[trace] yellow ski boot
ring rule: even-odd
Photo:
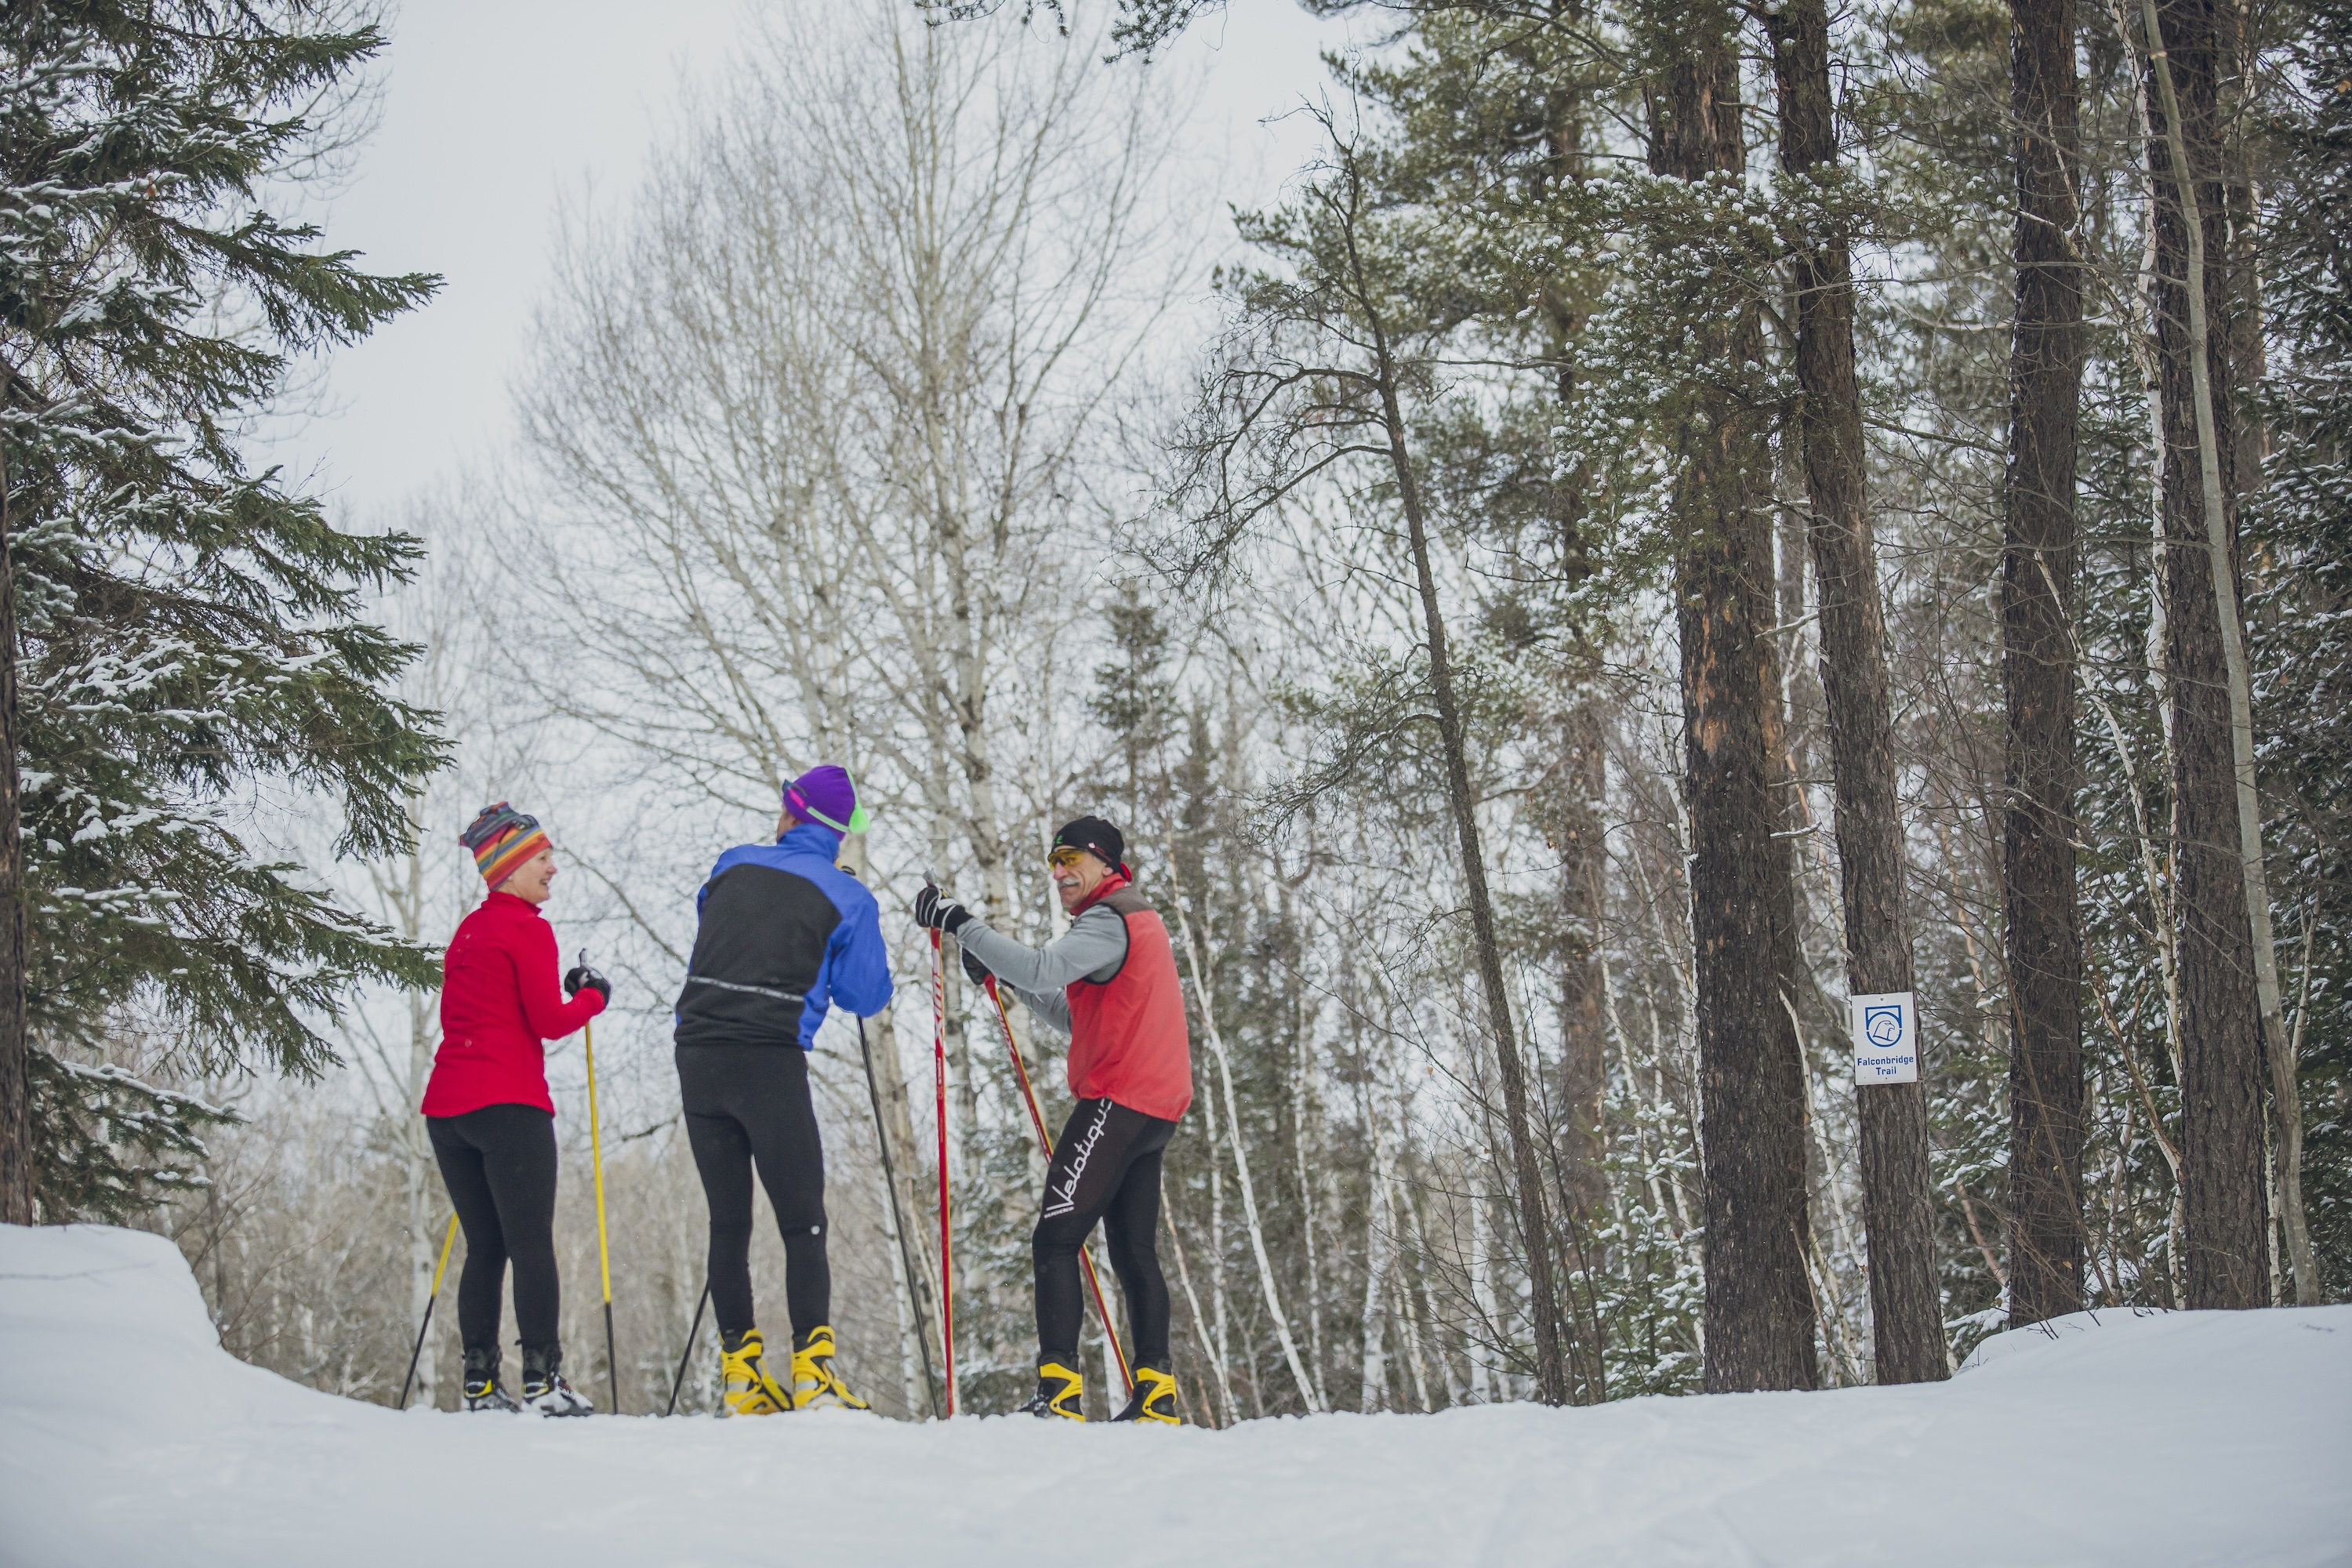
[[[834,1369],[835,1349],[834,1332],[829,1325],[820,1325],[796,1339],[792,1371],[793,1383],[793,1407],[798,1409],[834,1407],[866,1410],[868,1404],[849,1392]]]
[[[792,1394],[775,1381],[765,1367],[763,1340],[759,1329],[752,1328],[737,1336],[721,1334],[724,1405],[730,1415],[751,1415],[786,1412],[794,1408]]]
[[[1177,1407],[1176,1385],[1171,1374],[1151,1367],[1138,1365],[1133,1370],[1134,1392],[1127,1406],[1113,1418],[1114,1422],[1136,1422],[1152,1424],[1182,1425]]]
[[[1084,1422],[1082,1373],[1054,1361],[1044,1361],[1038,1364],[1038,1390],[1022,1408],[1022,1412],[1042,1418],[1061,1418]]]

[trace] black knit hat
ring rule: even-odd
[[[1110,866],[1123,870],[1124,839],[1118,829],[1107,820],[1095,816],[1082,816],[1072,821],[1060,829],[1054,839],[1054,847],[1071,847],[1091,852]]]

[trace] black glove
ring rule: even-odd
[[[968,977],[974,985],[984,988],[992,973],[968,947],[961,949],[961,963]]]
[[[600,973],[586,963],[584,948],[579,961],[563,977],[562,984],[567,998],[575,997],[581,989],[588,988],[596,990],[609,1005],[612,993],[611,983]]]
[[[913,908],[914,918],[919,926],[943,931],[950,935],[956,935],[964,924],[974,918],[969,910],[958,902],[944,899],[936,887],[927,883],[916,898]]]

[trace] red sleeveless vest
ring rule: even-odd
[[[1106,983],[1078,980],[1065,988],[1073,1028],[1066,1072],[1071,1091],[1079,1099],[1105,1098],[1143,1114],[1169,1121],[1180,1120],[1192,1101],[1192,1083],[1187,1023],[1171,941],[1160,915],[1121,879],[1092,901],[1118,913],[1127,927],[1128,952],[1118,971]]]

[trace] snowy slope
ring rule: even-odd
[[[236,1362],[217,1348],[194,1282],[166,1241],[119,1229],[0,1227],[0,1562],[49,1568],[141,1564],[424,1564],[435,1559],[514,1564],[1036,1564],[1042,1561],[1214,1564],[1668,1563],[2042,1564],[2352,1564],[2352,1309],[2066,1320],[2063,1333],[2003,1335],[1951,1384],[1923,1388],[1627,1402],[1576,1411],[1507,1405],[1440,1414],[1254,1422],[1224,1433],[1048,1425],[1017,1417],[914,1426],[838,1411],[748,1421],[617,1419],[559,1422],[389,1410],[327,1397]]]

